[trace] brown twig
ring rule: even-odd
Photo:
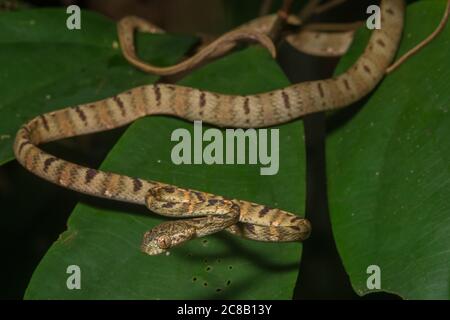
[[[316,9],[319,5],[321,0],[309,0],[308,2],[302,9],[299,13],[298,16],[301,22],[304,23],[304,21],[308,20],[309,17],[313,15]]]
[[[364,25],[364,21],[354,21],[356,22],[342,23],[311,23],[304,26],[304,30],[315,31],[339,32],[342,31],[353,31],[359,28]]]
[[[320,4],[321,0],[309,0],[309,1],[302,9],[299,13],[298,16],[302,24],[306,24],[304,23],[312,16],[317,14],[321,14],[327,11],[332,9],[337,6],[342,4],[348,0],[330,0],[330,1],[323,4],[322,5]]]
[[[431,34],[425,39],[413,48],[400,57],[399,59],[388,68],[387,67],[386,73],[389,74],[395,70],[408,59],[417,53],[426,46],[440,34],[443,30],[449,18],[450,10],[450,0],[447,0],[447,5],[443,16],[439,24],[432,34]]]
[[[261,4],[259,12],[259,16],[264,16],[268,14],[269,14],[271,8],[273,3],[273,0],[263,0]]]
[[[269,33],[270,38],[275,42],[277,42],[280,35],[281,31],[286,23],[293,3],[293,0],[283,0],[283,4],[280,10],[278,10],[277,17],[274,23],[270,32]]]
[[[329,2],[325,3],[322,5],[316,7],[314,11],[315,14],[321,14],[329,10],[346,2],[348,0],[330,0]]]

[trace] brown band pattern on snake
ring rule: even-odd
[[[253,95],[226,95],[173,85],[156,84],[138,87],[104,100],[75,106],[41,115],[28,122],[18,131],[14,146],[15,157],[26,169],[41,177],[64,187],[95,196],[146,205],[151,211],[167,216],[186,217],[190,219],[166,222],[146,232],[141,250],[149,254],[157,254],[188,240],[223,230],[251,239],[266,241],[294,241],[307,239],[311,228],[308,221],[288,212],[240,200],[232,200],[199,191],[187,190],[161,183],[88,168],[55,157],[41,150],[36,145],[64,138],[112,129],[128,124],[141,117],[153,115],[168,115],[190,120],[201,120],[220,127],[264,127],[284,123],[307,114],[345,107],[367,95],[379,83],[395,56],[402,35],[405,0],[381,0],[382,28],[373,32],[365,50],[353,66],[339,76],[325,80],[305,82],[269,92]]]

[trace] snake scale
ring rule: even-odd
[[[367,95],[381,80],[395,56],[402,34],[405,6],[404,0],[381,0],[382,29],[374,30],[363,54],[345,73],[329,79],[299,83],[274,91],[253,95],[227,95],[169,84],[160,84],[140,86],[106,99],[70,107],[40,115],[29,121],[18,130],[13,150],[17,159],[27,170],[55,184],[87,194],[116,200],[145,205],[152,211],[165,216],[188,218],[163,223],[146,232],[140,249],[150,255],[161,253],[188,240],[224,230],[246,238],[264,241],[301,241],[309,236],[311,228],[310,223],[294,214],[245,201],[226,198],[203,192],[184,189],[154,181],[150,181],[81,166],[56,157],[41,150],[37,145],[64,138],[113,129],[130,123],[142,117],[154,115],[170,115],[191,121],[200,120],[219,127],[257,128],[281,124],[308,114],[345,107]]]

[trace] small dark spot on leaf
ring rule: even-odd
[[[217,288],[216,291],[217,292],[221,292],[223,290],[221,288]]]
[[[212,267],[211,266],[207,266],[205,270],[208,272],[212,270]]]
[[[206,283],[205,281],[203,284],[204,287],[207,287],[208,285],[207,281]]]
[[[227,287],[228,286],[231,284],[231,280],[228,280],[226,283]]]
[[[234,267],[230,265],[228,268],[230,270],[234,269],[232,268]]]
[[[221,259],[217,259],[216,261],[217,263],[221,263]]]
[[[193,282],[196,282],[197,280],[196,276],[195,278],[194,276],[192,279]]]
[[[208,260],[206,259],[204,259],[204,263],[208,263]]]

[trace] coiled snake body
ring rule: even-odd
[[[17,159],[26,169],[51,182],[90,195],[145,205],[153,212],[172,217],[186,217],[190,219],[166,222],[154,228],[145,234],[141,249],[148,254],[157,254],[190,239],[224,230],[251,239],[266,241],[294,241],[307,239],[311,228],[309,222],[291,213],[240,200],[232,200],[203,192],[183,189],[165,184],[87,168],[61,159],[42,151],[37,145],[59,139],[113,129],[130,123],[141,117],[153,115],[171,115],[192,121],[201,120],[219,127],[253,128],[270,126],[287,122],[307,114],[345,107],[365,96],[379,83],[395,56],[402,35],[405,0],[381,0],[382,28],[373,32],[364,52],[349,70],[336,77],[324,80],[300,83],[270,92],[253,95],[225,95],[176,85],[160,84],[142,86],[100,101],[70,107],[38,116],[21,127],[16,136],[14,151]]]

